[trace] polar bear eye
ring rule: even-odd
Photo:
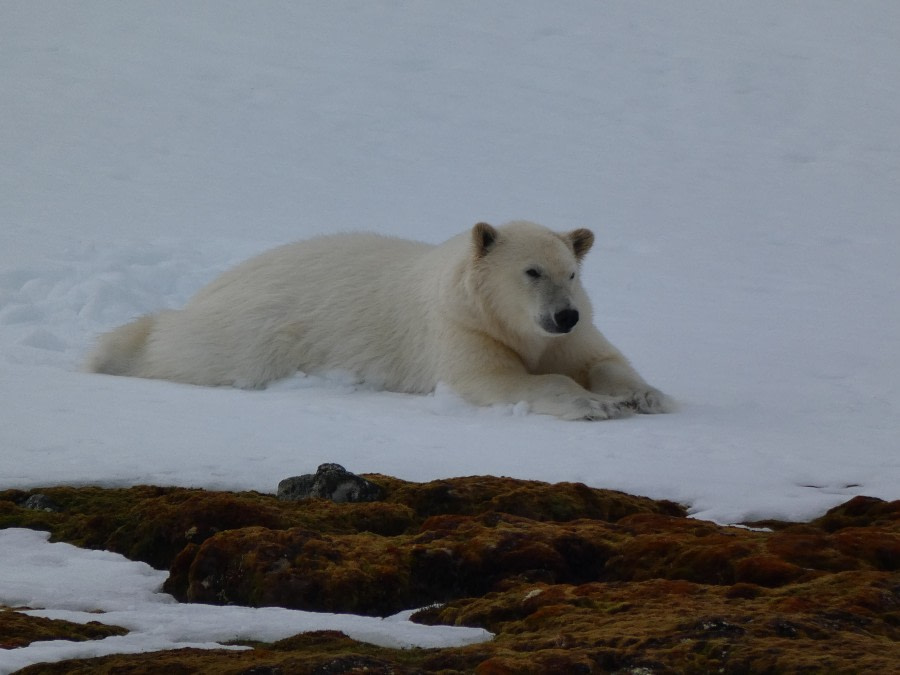
[[[534,268],[528,268],[525,273],[530,277],[534,279],[537,279],[541,277],[541,273],[538,269]]]
[[[575,278],[575,272],[572,272],[569,277],[570,280],[574,280]]]

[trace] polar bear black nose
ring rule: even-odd
[[[576,325],[579,319],[579,314],[577,310],[573,309],[564,309],[554,314],[554,320],[561,333],[567,333]]]

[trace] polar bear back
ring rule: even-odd
[[[352,372],[369,383],[400,391],[425,392],[433,390],[436,382],[434,351],[425,345],[430,339],[431,314],[436,311],[433,292],[423,280],[435,277],[421,274],[438,248],[428,244],[372,234],[347,234],[321,237],[276,248],[238,265],[198,292],[182,311],[161,313],[143,359],[144,375],[200,384],[257,387],[296,371],[323,372],[337,369]]]

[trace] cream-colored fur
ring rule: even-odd
[[[496,228],[483,223],[438,246],[369,234],[334,235],[283,246],[244,262],[202,289],[183,309],[146,316],[102,336],[86,367],[93,372],[166,379],[193,384],[258,388],[300,370],[313,373],[340,369],[392,391],[426,393],[442,380],[469,401],[482,405],[526,401],[533,411],[570,419],[604,419],[636,412],[664,412],[667,399],[648,385],[593,325],[590,304],[578,278],[580,263],[594,241],[589,229],[558,234],[536,224],[520,221]]]

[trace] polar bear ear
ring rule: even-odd
[[[496,244],[498,236],[496,229],[487,223],[483,222],[478,222],[472,229],[472,235],[476,259],[482,257]]]
[[[577,259],[581,260],[584,256],[591,248],[594,242],[594,235],[591,230],[585,228],[581,228],[570,232],[565,236],[570,241]]]

